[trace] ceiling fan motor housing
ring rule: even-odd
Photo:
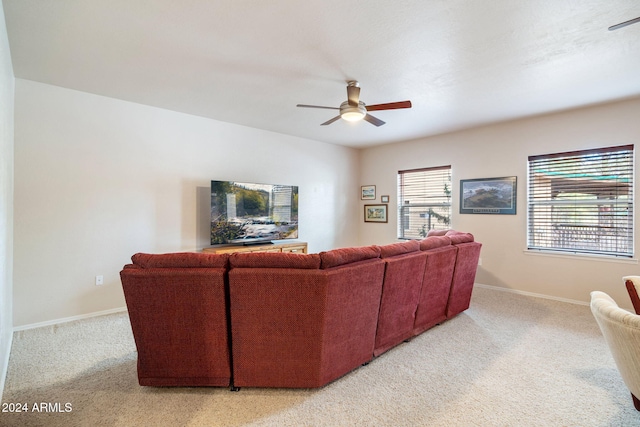
[[[367,113],[365,105],[362,101],[359,101],[358,106],[351,106],[347,100],[340,105],[340,116],[345,120],[350,121],[354,121],[361,120]]]

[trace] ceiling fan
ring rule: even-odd
[[[367,113],[373,111],[387,110],[396,109],[411,108],[411,101],[405,101],[371,105],[367,105],[359,99],[360,89],[358,82],[353,80],[347,82],[347,96],[348,100],[343,102],[339,107],[330,107],[313,105],[297,104],[297,107],[308,108],[315,108],[339,110],[339,115],[321,124],[322,125],[328,125],[336,121],[341,118],[347,121],[358,121],[363,119],[368,122],[376,126],[383,126],[385,122]]]
[[[632,24],[640,22],[640,17],[633,19],[614,25],[609,27],[608,30],[611,31],[619,29]]]

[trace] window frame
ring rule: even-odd
[[[527,204],[526,235],[527,251],[582,256],[596,256],[614,259],[629,259],[634,257],[635,249],[634,209],[635,154],[634,144],[529,156],[527,167]]]
[[[397,238],[401,240],[410,240],[424,238],[430,229],[450,229],[453,214],[452,203],[452,170],[451,165],[440,166],[403,170],[399,170],[397,174]],[[426,190],[429,185],[437,184],[437,179],[448,178],[444,180],[444,186],[441,194],[436,192],[416,193],[411,193],[412,187],[416,185],[423,185]],[[417,231],[412,229],[411,225],[416,219],[421,226]],[[421,197],[420,202],[412,203],[406,199],[412,197]],[[415,212],[412,216],[411,209],[420,210],[428,209],[428,212]],[[433,176],[418,176],[422,173],[433,173]],[[431,203],[424,201],[430,198],[437,200]],[[408,183],[408,179],[413,180],[417,178],[418,182]],[[432,215],[436,221],[431,223]],[[444,207],[448,212],[442,212]],[[419,218],[426,218],[421,222]],[[435,225],[427,229],[430,224]],[[443,203],[442,199],[449,201]]]

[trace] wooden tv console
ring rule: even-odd
[[[249,252],[277,252],[300,253],[307,253],[307,242],[293,242],[291,243],[272,243],[266,244],[244,245],[235,245],[203,248],[203,253],[214,253],[219,254],[226,253]]]

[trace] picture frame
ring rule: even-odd
[[[501,214],[516,215],[517,187],[517,176],[510,176],[508,177],[486,178],[460,180],[460,214]]]
[[[381,203],[389,203],[389,195],[382,195],[381,198]]]
[[[372,204],[368,205],[364,205],[364,221],[367,222],[388,223],[388,213],[387,204]]]
[[[374,185],[364,185],[366,186],[361,186],[361,200],[375,200],[376,198],[376,186]]]

